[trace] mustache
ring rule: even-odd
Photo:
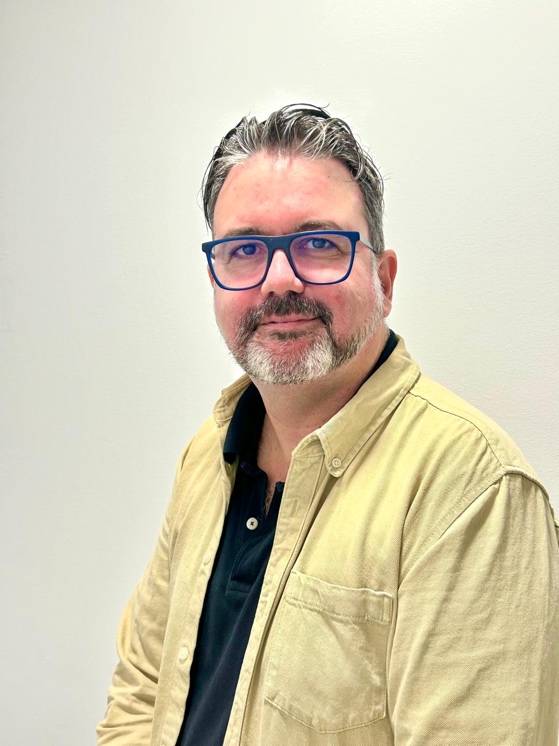
[[[271,296],[258,306],[247,311],[241,318],[238,331],[238,339],[242,342],[246,341],[251,336],[266,317],[273,316],[288,316],[294,314],[317,318],[322,321],[327,328],[331,327],[333,316],[331,311],[322,302],[303,297],[291,291],[283,296]]]

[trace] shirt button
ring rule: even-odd
[[[334,468],[339,468],[342,464],[342,462],[340,458],[336,457],[334,458],[333,458],[331,463]]]
[[[252,517],[247,520],[246,525],[249,530],[255,530],[258,526],[258,520],[254,517]]]
[[[205,554],[203,558],[203,563],[204,565],[208,565],[210,562],[212,558],[212,555],[211,551],[208,550]]]
[[[183,663],[187,660],[189,655],[189,651],[187,647],[183,646],[184,647],[181,647],[179,651],[178,658],[181,663]]]

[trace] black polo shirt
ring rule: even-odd
[[[252,383],[240,398],[228,430],[224,448],[224,458],[231,463],[239,456],[239,465],[220,544],[206,594],[191,671],[191,681],[183,725],[177,742],[178,746],[222,746],[239,674],[256,611],[265,571],[271,551],[284,483],[278,483],[267,515],[264,508],[268,476],[255,465],[265,409],[258,391]]]
[[[284,483],[276,483],[273,498],[267,516],[265,510],[267,475],[255,464],[265,411],[261,397],[254,384],[250,384],[239,400],[227,433],[223,453],[225,460],[231,463],[238,457],[239,466],[218,550],[206,593],[192,666],[190,688],[177,746],[222,746],[242,663],[256,611],[265,572],[272,548]],[[388,341],[371,374],[387,359],[397,344],[397,337],[391,331]]]

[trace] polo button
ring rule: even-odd
[[[184,647],[181,647],[179,651],[178,658],[181,663],[183,663],[187,660],[189,655],[189,651],[187,647],[183,646]]]
[[[212,554],[211,551],[208,550],[205,554],[203,559],[203,563],[204,565],[208,565],[210,562],[212,558]]]
[[[254,517],[252,517],[247,520],[246,525],[249,530],[255,530],[258,526],[258,520]]]
[[[340,458],[336,457],[334,458],[333,458],[331,463],[334,468],[339,468],[342,464],[342,462]]]

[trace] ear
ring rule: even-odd
[[[384,300],[384,316],[387,317],[391,311],[392,305],[393,291],[394,283],[397,272],[397,258],[395,252],[391,250],[385,250],[377,260],[377,267],[378,273],[383,290]]]

